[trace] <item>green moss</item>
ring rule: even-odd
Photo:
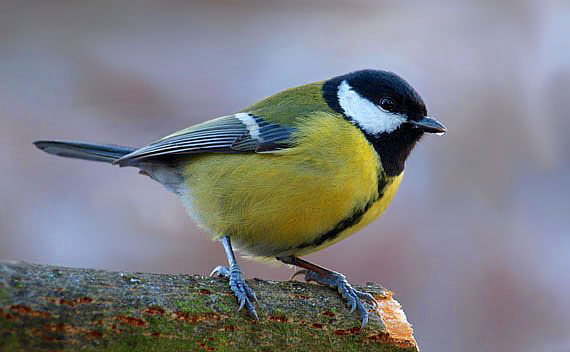
[[[8,302],[11,302],[11,298],[10,289],[7,287],[2,286],[1,288],[0,286],[0,306],[6,305],[10,303]]]
[[[158,333],[162,335],[171,335],[176,332],[175,325],[171,324],[169,320],[163,316],[150,316],[145,319],[149,325],[149,329],[151,333]]]
[[[16,333],[13,332],[6,335],[4,334],[0,335],[0,350],[3,351],[7,352],[18,351],[23,351],[24,349],[21,343],[19,338]],[[0,331],[6,331],[4,327],[0,322]]]
[[[187,301],[181,301],[176,303],[176,308],[181,311],[188,313],[199,313],[214,312],[211,306],[211,302],[208,296],[204,295],[197,294],[195,295],[191,295]]]
[[[180,301],[175,304],[176,309],[190,314],[203,313],[215,313],[232,315],[236,313],[238,307],[235,299],[233,296],[217,294],[205,294],[197,293],[189,295],[188,300]]]
[[[21,342],[23,338],[23,336],[17,324],[10,320],[4,319],[0,313],[0,351],[4,351],[8,352],[15,351],[21,351],[25,350],[25,349]]]
[[[273,315],[278,316],[285,316],[285,314],[283,310],[279,308],[276,308],[275,310],[274,308]]]
[[[120,332],[103,331],[104,337],[85,349],[85,351],[175,351],[205,351],[212,348],[216,351],[273,351],[278,346],[291,351],[359,351],[366,349],[371,351],[402,352],[407,350],[393,346],[387,348],[376,343],[367,341],[364,335],[352,335],[338,336],[326,328],[320,329],[303,327],[297,322],[284,322],[266,321],[259,323],[238,325],[236,331],[226,331],[222,328],[227,322],[220,323],[220,328],[205,329],[199,325],[170,319],[166,316],[152,316],[147,319],[150,325],[144,328],[136,327],[123,327]],[[0,347],[1,351],[21,351],[21,346],[15,337],[10,340],[0,339],[3,343]],[[70,351],[75,350],[73,345],[65,344],[64,351]],[[152,336],[153,332],[160,335]]]
[[[195,350],[197,346],[190,340],[180,339],[158,338],[151,336],[147,336],[135,334],[127,334],[120,337],[118,337],[108,342],[104,346],[93,348],[87,348],[83,351],[114,351],[118,352],[139,351],[172,351]],[[69,351],[73,350],[71,347]]]

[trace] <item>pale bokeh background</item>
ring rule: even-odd
[[[404,306],[423,351],[570,351],[570,115],[570,4],[566,1],[472,1],[468,2],[306,1],[16,1],[0,0],[0,258],[79,267],[205,274],[226,260],[222,248],[196,229],[175,197],[133,169],[119,169],[104,164],[56,158],[37,151],[30,143],[41,138],[71,139],[141,146],[182,127],[238,110],[252,102],[283,89],[362,68],[378,68],[396,71],[413,84],[424,98],[431,114],[446,124],[450,131],[445,137],[426,136],[409,159],[402,188],[384,217],[357,235],[308,259],[345,273],[353,283],[378,282],[394,290]],[[248,277],[285,280],[293,270],[240,260]]]

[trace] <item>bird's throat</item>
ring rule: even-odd
[[[384,171],[387,176],[396,176],[401,174],[404,169],[405,162],[417,142],[419,141],[423,134],[423,132],[418,129],[400,128],[391,133],[384,133],[377,136],[366,135],[368,140],[374,147],[380,158]]]

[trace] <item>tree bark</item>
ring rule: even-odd
[[[286,282],[265,281],[257,279],[248,280],[249,285],[257,293],[259,321],[253,319],[243,310],[238,313],[236,301],[225,280],[194,275],[117,272],[88,269],[79,269],[15,262],[0,262],[0,351],[158,351],[352,351],[364,349],[368,351],[418,351],[413,332],[399,303],[393,299],[390,291],[386,297],[381,296],[381,287],[372,283],[358,288],[375,295],[380,305],[377,311],[371,311],[369,324],[363,331],[359,331],[360,319],[344,306],[339,295],[331,289],[318,285],[292,281]]]

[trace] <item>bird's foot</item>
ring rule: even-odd
[[[238,312],[245,306],[250,314],[257,320],[259,320],[259,318],[254,305],[253,302],[257,302],[256,296],[253,290],[248,286],[238,265],[232,265],[229,270],[226,266],[218,266],[211,272],[210,276],[215,276],[229,278],[230,287],[238,301],[239,305]]]
[[[356,310],[361,318],[361,330],[364,329],[368,322],[369,316],[368,310],[364,305],[361,300],[362,299],[371,303],[374,309],[377,309],[378,303],[374,297],[370,294],[353,288],[348,282],[343,274],[332,271],[328,271],[324,274],[309,270],[299,270],[290,278],[292,279],[298,275],[304,275],[304,279],[308,282],[313,281],[330,287],[331,288],[338,290],[339,294],[346,300],[347,304],[351,309],[351,313]]]

